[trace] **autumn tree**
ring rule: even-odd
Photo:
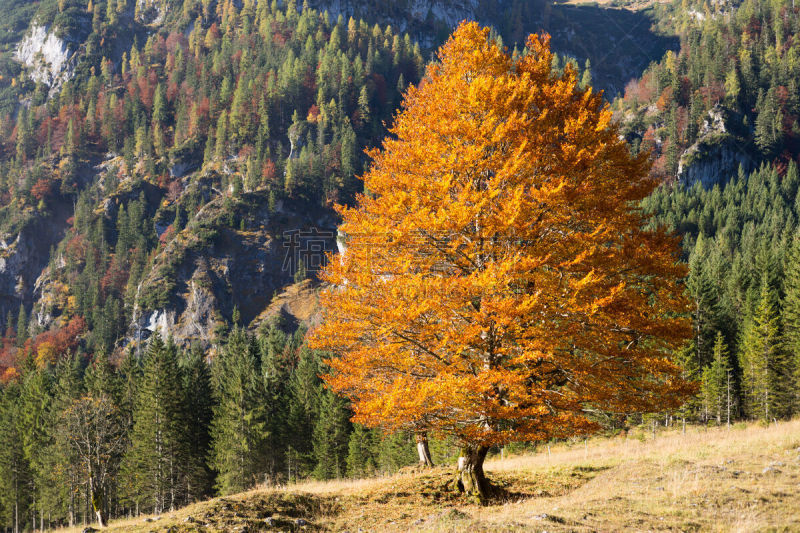
[[[444,45],[422,84],[407,91],[403,109],[382,148],[370,153],[374,163],[363,179],[368,194],[359,196],[357,207],[340,207],[348,247],[342,258],[330,261],[322,277],[336,287],[322,297],[326,318],[313,334],[312,347],[333,351],[326,385],[352,400],[355,422],[392,431],[429,431],[454,437],[462,446],[456,487],[482,501],[489,493],[482,465],[490,447],[516,441],[537,441],[591,433],[599,428],[589,415],[594,409],[622,413],[661,411],[678,406],[694,385],[684,381],[669,355],[688,337],[687,304],[677,280],[685,276],[685,266],[678,263],[675,239],[663,231],[645,231],[643,213],[632,207],[654,189],[645,156],[632,158],[598,92],[580,88],[573,67],[554,73],[548,37],[529,36],[527,54],[517,59],[489,40],[489,30],[465,22]]]
[[[114,472],[115,459],[123,452],[125,440],[122,428],[119,422],[118,411],[111,398],[101,392],[98,396],[88,394],[75,401],[63,414],[63,423],[69,435],[68,441],[72,452],[79,462],[87,481],[91,504],[99,525],[104,528],[107,524],[105,488]]]

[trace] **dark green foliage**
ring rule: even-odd
[[[264,446],[269,435],[265,411],[261,394],[263,390],[257,351],[253,339],[238,327],[233,330],[227,343],[214,365],[214,379],[217,403],[215,407],[211,430],[212,444],[211,465],[217,471],[216,488],[220,493],[227,494],[239,492],[254,485],[259,479],[259,474],[264,471]]]
[[[14,384],[4,388],[0,403],[0,510],[3,514],[3,522],[18,530],[27,522],[27,510],[32,496],[29,486],[31,478],[30,464],[26,461],[21,420],[22,410],[19,385]]]
[[[182,373],[183,413],[184,420],[182,424],[183,440],[186,448],[181,468],[184,474],[183,484],[187,501],[197,501],[211,493],[213,476],[207,461],[211,443],[211,425],[214,404],[210,370],[204,359],[203,351],[194,349],[181,356],[180,363]]]
[[[690,268],[687,290],[693,301],[694,337],[681,355],[682,365],[705,384],[701,402],[690,402],[683,408],[689,417],[727,419],[727,408],[731,404],[731,415],[770,419],[790,416],[797,412],[795,377],[798,371],[795,343],[798,326],[797,297],[797,257],[798,185],[797,166],[793,163],[787,167],[783,176],[773,167],[764,165],[748,176],[743,172],[723,186],[705,189],[698,184],[692,187],[663,186],[643,203],[645,210],[655,215],[651,223],[665,225],[684,234],[684,245]],[[715,344],[718,340],[728,347],[729,382],[724,362],[715,357]],[[719,410],[719,393],[724,384],[724,416]]]
[[[314,425],[313,442],[313,449],[316,465],[314,472],[314,476],[319,479],[328,479],[344,477],[347,472],[347,461],[349,453],[350,413],[346,406],[345,400],[324,389],[320,396],[319,417]]]
[[[377,463],[375,455],[376,444],[374,440],[374,432],[367,428],[359,424],[355,424],[354,429],[350,436],[348,444],[348,450],[346,462],[347,466],[347,475],[354,478],[361,478],[368,477],[374,473],[377,467]]]
[[[731,415],[735,413],[734,409],[733,398],[734,391],[732,387],[733,383],[732,369],[728,353],[723,341],[722,334],[718,332],[713,349],[713,357],[710,364],[703,370],[702,379],[702,394],[705,419],[715,419],[717,424],[724,422],[730,423]]]
[[[133,416],[133,426],[130,438],[130,446],[123,463],[123,475],[133,481],[126,499],[141,510],[151,510],[158,513],[180,504],[180,490],[181,468],[185,464],[182,401],[182,390],[176,350],[173,346],[167,346],[157,334],[151,341],[145,357],[142,377],[139,383]]]

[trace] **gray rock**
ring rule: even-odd
[[[677,172],[679,181],[689,186],[699,181],[705,188],[709,188],[718,183],[723,183],[732,177],[736,176],[740,165],[747,171],[753,167],[753,161],[749,154],[746,143],[737,137],[731,134],[726,126],[726,112],[721,106],[715,106],[705,119],[698,140],[681,155]]]

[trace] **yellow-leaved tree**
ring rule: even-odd
[[[529,36],[526,54],[515,58],[489,40],[489,30],[465,22],[452,35],[418,87],[408,89],[403,108],[382,148],[371,153],[374,162],[364,177],[365,191],[354,208],[340,207],[348,249],[328,263],[322,277],[334,287],[323,294],[324,321],[312,334],[312,346],[334,352],[325,381],[331,389],[352,399],[356,422],[387,429],[452,435],[463,445],[456,485],[483,500],[489,488],[481,466],[490,447],[514,441],[536,441],[590,433],[599,428],[589,414],[594,410],[619,413],[661,411],[678,406],[694,384],[685,382],[669,355],[688,337],[687,305],[679,282],[686,270],[679,262],[675,236],[643,229],[643,215],[635,206],[654,189],[645,156],[632,157],[599,93],[579,88],[574,71],[552,72],[548,37]]]

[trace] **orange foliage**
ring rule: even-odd
[[[276,168],[274,163],[271,159],[267,159],[262,168],[262,177],[264,181],[268,183],[274,181],[276,177]]]
[[[75,350],[80,342],[80,336],[86,331],[86,322],[82,317],[78,316],[71,319],[67,325],[57,330],[49,331],[39,334],[32,342],[32,350],[36,355],[38,364],[40,357],[43,363],[55,361],[56,357],[65,355]]]
[[[668,109],[671,104],[672,96],[672,87],[668,86],[663,90],[656,103],[657,108],[661,113]]]
[[[20,375],[16,368],[13,367],[5,368],[0,367],[2,374],[0,374],[0,383],[4,384],[9,382],[14,381],[20,377]]]
[[[33,186],[31,189],[31,193],[33,197],[37,200],[41,200],[48,197],[52,191],[52,181],[46,178],[40,178]]]
[[[598,426],[585,415],[590,408],[623,413],[674,409],[695,386],[682,380],[670,354],[688,337],[687,304],[677,280],[685,275],[674,236],[643,230],[643,214],[631,207],[651,192],[656,183],[648,177],[647,154],[632,159],[599,93],[579,89],[573,73],[552,73],[548,37],[530,36],[527,46],[531,53],[517,61],[488,41],[488,30],[465,22],[439,52],[440,62],[429,67],[425,85],[408,91],[404,107],[382,148],[369,153],[375,161],[364,179],[369,195],[359,196],[357,208],[339,207],[348,244],[345,255],[330,260],[322,276],[335,287],[322,295],[325,320],[312,334],[312,347],[332,351],[327,386],[352,398],[356,422],[388,429],[426,430],[449,434],[468,446],[485,446],[513,441],[532,441],[592,432]]]

